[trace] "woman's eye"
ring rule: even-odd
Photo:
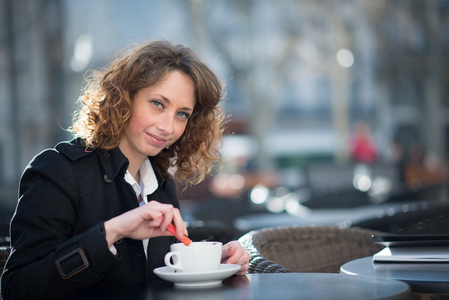
[[[157,107],[163,108],[163,105],[160,101],[154,100],[153,99],[152,104]]]
[[[177,114],[183,118],[188,119],[189,119],[190,115],[189,113],[185,112],[180,112]]]

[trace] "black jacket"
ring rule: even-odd
[[[35,157],[26,168],[21,179],[19,191],[20,199],[11,223],[11,240],[12,250],[1,279],[1,293],[4,300],[15,299],[67,299],[86,289],[96,289],[113,287],[119,285],[146,281],[154,278],[153,269],[164,265],[163,258],[169,250],[169,245],[177,241],[172,237],[162,237],[150,239],[148,250],[148,263],[145,256],[142,241],[128,239],[124,239],[115,243],[118,253],[115,257],[108,249],[104,231],[104,221],[139,206],[132,186],[123,179],[129,162],[119,149],[108,152],[86,149],[79,140],[57,144],[56,148],[44,151]],[[158,178],[159,187],[148,199],[168,203],[179,208],[173,181]]]

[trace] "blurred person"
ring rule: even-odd
[[[378,158],[378,153],[377,148],[371,134],[371,131],[367,123],[361,122],[356,124],[350,146],[351,156],[353,161],[357,163],[362,163],[371,164],[377,162]]]
[[[399,142],[395,141],[390,145],[389,152],[389,157],[393,163],[397,166],[397,185],[401,188],[405,187],[405,153],[404,148]]]
[[[216,148],[222,137],[223,115],[218,106],[222,96],[222,82],[189,48],[164,41],[156,41],[141,44],[114,60],[104,72],[92,72],[87,79],[85,91],[80,98],[82,109],[76,114],[70,131],[75,136],[72,141],[63,142],[37,155],[26,168],[20,180],[19,193],[20,198],[10,226],[11,242],[11,253],[1,278],[1,291],[3,299],[68,299],[86,290],[107,289],[120,285],[154,280],[153,268],[164,266],[164,257],[172,243],[178,242],[166,229],[170,223],[175,223],[177,236],[189,235],[180,212],[174,182],[188,186],[201,182],[221,158]],[[237,240],[223,245],[222,263],[241,264],[238,274],[246,274],[250,255]]]
[[[448,172],[444,163],[434,154],[430,152],[426,152],[424,148],[420,143],[416,142],[410,146],[407,152],[407,157],[404,168],[406,187],[411,190],[417,190],[424,187],[448,183]]]

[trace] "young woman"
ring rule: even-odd
[[[106,288],[154,279],[153,269],[164,265],[163,259],[171,244],[178,241],[165,228],[173,222],[180,237],[188,233],[180,213],[174,181],[189,185],[199,183],[220,159],[216,146],[222,137],[223,115],[217,106],[222,97],[222,85],[217,76],[188,48],[163,41],[156,41],[143,44],[125,53],[111,64],[103,74],[93,72],[80,99],[83,107],[75,119],[71,131],[76,139],[58,145],[37,155],[27,167],[21,179],[19,191],[20,197],[16,212],[11,222],[11,240],[12,250],[1,279],[1,292],[4,299],[66,299],[84,290]],[[242,265],[238,274],[245,274],[248,268],[249,255],[236,240],[223,246],[223,262]]]

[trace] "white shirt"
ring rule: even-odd
[[[133,188],[137,198],[139,198],[139,194],[142,198],[142,202],[139,204],[142,205],[148,203],[147,196],[153,193],[158,188],[158,184],[157,179],[149,159],[146,159],[142,165],[139,171],[140,177],[140,184],[137,183],[132,175],[127,170],[124,178]]]
[[[124,179],[132,186],[138,200],[140,195],[142,200],[141,200],[139,204],[140,206],[145,205],[148,201],[147,196],[153,193],[158,187],[158,182],[150,161],[149,159],[146,159],[142,165],[139,171],[140,177],[140,184],[137,184],[133,176],[127,171],[126,171]],[[143,240],[145,255],[147,256],[148,239]]]

